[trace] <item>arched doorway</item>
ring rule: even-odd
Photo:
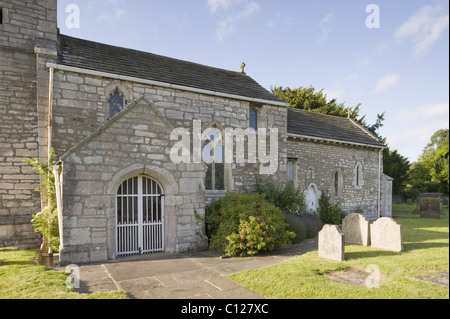
[[[318,208],[318,199],[320,196],[320,194],[315,184],[311,184],[305,192],[305,197],[307,212],[316,212]]]
[[[144,175],[140,175],[124,181],[118,188],[116,200],[116,252],[117,256],[133,255],[160,252],[164,251],[164,196],[162,188],[160,184],[154,180]]]

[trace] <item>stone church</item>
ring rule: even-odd
[[[62,264],[105,261],[129,255],[159,252],[176,252],[205,248],[205,241],[196,215],[203,216],[207,204],[231,191],[243,192],[252,190],[257,176],[265,169],[276,179],[288,179],[303,189],[308,207],[312,211],[316,210],[321,192],[327,191],[333,202],[339,202],[346,213],[358,212],[371,220],[390,215],[391,180],[383,174],[382,159],[383,142],[352,120],[292,109],[242,71],[229,71],[139,51],[97,43],[60,34],[57,27],[57,0],[0,0],[0,247],[14,246],[23,248],[38,247],[42,239],[33,230],[30,221],[33,215],[41,210],[41,198],[35,189],[40,187],[40,178],[24,160],[37,157],[43,162],[47,162],[52,147],[60,160],[54,167],[61,235],[60,257]],[[210,147],[215,137],[226,136],[227,129],[235,134],[236,149],[231,145],[232,158],[224,161],[224,142],[219,139]],[[187,146],[174,153],[174,147],[181,144]],[[268,151],[276,153],[276,157],[266,157]]]

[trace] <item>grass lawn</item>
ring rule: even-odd
[[[81,294],[72,289],[67,288],[65,284],[66,276],[63,272],[59,272],[50,270],[44,266],[37,265],[33,263],[37,253],[33,250],[0,249],[0,299],[124,299],[128,296],[123,292],[111,292],[88,294]]]
[[[444,210],[448,214],[439,220],[421,219],[418,215],[407,213],[393,215],[400,218],[397,222],[402,225],[404,252],[398,253],[354,245],[345,245],[345,262],[335,262],[319,258],[317,250],[272,266],[260,269],[247,271],[227,276],[232,280],[241,285],[269,298],[278,299],[422,299],[449,299],[449,287],[414,279],[419,276],[448,271],[449,267],[449,219],[447,206]],[[370,265],[376,265],[380,270],[384,279],[379,288],[370,289],[364,286],[353,286],[336,282],[321,275],[350,268],[363,271]]]

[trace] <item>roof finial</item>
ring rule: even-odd
[[[242,61],[241,68],[241,73],[245,74],[245,68],[246,64],[243,62]]]

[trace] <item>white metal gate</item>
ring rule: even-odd
[[[160,252],[164,251],[164,197],[161,186],[155,181],[147,177],[142,175],[130,179],[122,183],[118,190],[116,204],[116,248],[117,256],[133,255]]]

